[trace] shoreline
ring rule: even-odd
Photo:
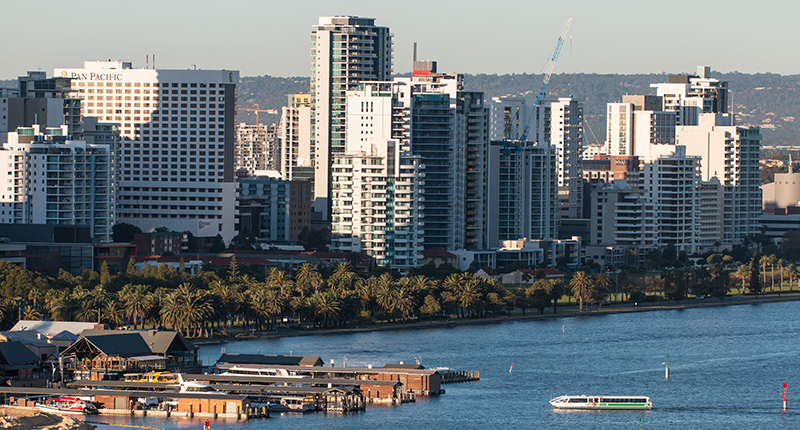
[[[241,340],[270,339],[292,337],[328,335],[400,330],[432,329],[474,325],[494,324],[513,321],[522,321],[542,319],[569,318],[587,316],[598,316],[614,314],[689,309],[711,307],[745,305],[796,301],[800,301],[800,292],[786,292],[779,296],[771,294],[758,297],[737,295],[728,297],[724,300],[708,299],[707,301],[687,300],[682,303],[664,304],[649,304],[641,306],[635,306],[628,304],[611,305],[600,309],[586,309],[582,312],[570,305],[557,313],[551,312],[539,315],[537,310],[526,311],[525,315],[512,315],[485,317],[441,320],[429,322],[420,321],[409,323],[395,323],[365,327],[321,329],[301,331],[291,331],[285,332],[210,339],[188,339],[197,346],[206,345],[223,344]]]

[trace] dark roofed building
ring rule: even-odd
[[[427,264],[431,262],[437,267],[446,264],[458,269],[458,257],[454,254],[442,249],[427,249],[422,251],[423,255],[422,263],[423,265]]]
[[[68,361],[67,368],[75,372],[76,379],[102,380],[106,379],[115,380],[125,373],[165,370],[191,372],[198,372],[200,367],[197,357],[197,349],[179,333],[172,331],[139,330],[131,331],[107,330],[85,330],[77,341],[61,353]]]
[[[0,342],[0,377],[7,379],[23,379],[32,378],[34,371],[39,368],[41,361],[35,354],[19,341],[8,341],[6,342]]]
[[[415,363],[413,364],[406,364],[400,363],[398,364],[388,364],[384,365],[385,370],[386,369],[410,369],[419,370],[424,369],[424,366]]]
[[[324,366],[324,362],[319,356],[269,355],[247,354],[236,354],[224,353],[217,362],[218,365],[222,364],[237,365],[259,365],[272,366],[276,365],[295,366]]]

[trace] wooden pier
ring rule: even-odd
[[[460,371],[450,370],[436,369],[441,374],[442,378],[441,384],[456,383],[478,381],[480,380],[480,371]]]

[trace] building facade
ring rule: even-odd
[[[222,236],[226,242],[234,236],[234,141],[236,86],[239,80],[239,72],[224,70],[176,70],[134,69],[129,61],[86,61],[83,68],[61,68],[54,71],[54,76],[71,78],[71,86],[82,100],[82,115],[96,117],[99,121],[118,123],[120,133],[118,214],[117,221],[134,224],[147,232],[162,227],[175,231],[188,231],[199,237]]]
[[[104,144],[89,144],[81,140],[68,140],[68,125],[41,130],[37,124],[32,127],[19,127],[16,132],[8,132],[8,141],[0,149],[0,156],[8,167],[0,173],[0,182],[8,185],[0,195],[0,223],[31,224],[83,225],[90,227],[90,234],[95,242],[110,242],[115,218],[116,190],[113,175],[113,155],[109,146]]]
[[[295,181],[310,181],[313,185],[314,177],[314,149],[311,139],[311,100],[309,94],[290,94],[288,98],[288,106],[282,108],[278,131],[278,140],[280,147],[280,154],[277,168],[280,172],[283,179]]]
[[[350,16],[319,17],[319,23],[312,28],[311,37],[311,135],[314,144],[315,198],[315,210],[322,213],[324,220],[329,220],[330,167],[334,154],[345,152],[345,142],[346,122],[345,113],[346,91],[355,90],[360,82],[390,80],[392,72],[392,36],[388,27],[376,26],[374,18]]]

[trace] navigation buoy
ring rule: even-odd
[[[510,368],[509,373],[512,373],[514,365],[514,364],[513,362]]]
[[[665,365],[665,380],[668,380],[669,378],[669,368],[668,359],[668,355],[669,354],[665,355],[665,362],[662,363],[662,365]]]
[[[784,388],[783,392],[781,394],[783,397],[783,411],[786,411],[787,409],[787,399],[788,387],[788,383],[785,383],[783,384]]]
[[[565,325],[562,325],[562,335],[565,334]]]

